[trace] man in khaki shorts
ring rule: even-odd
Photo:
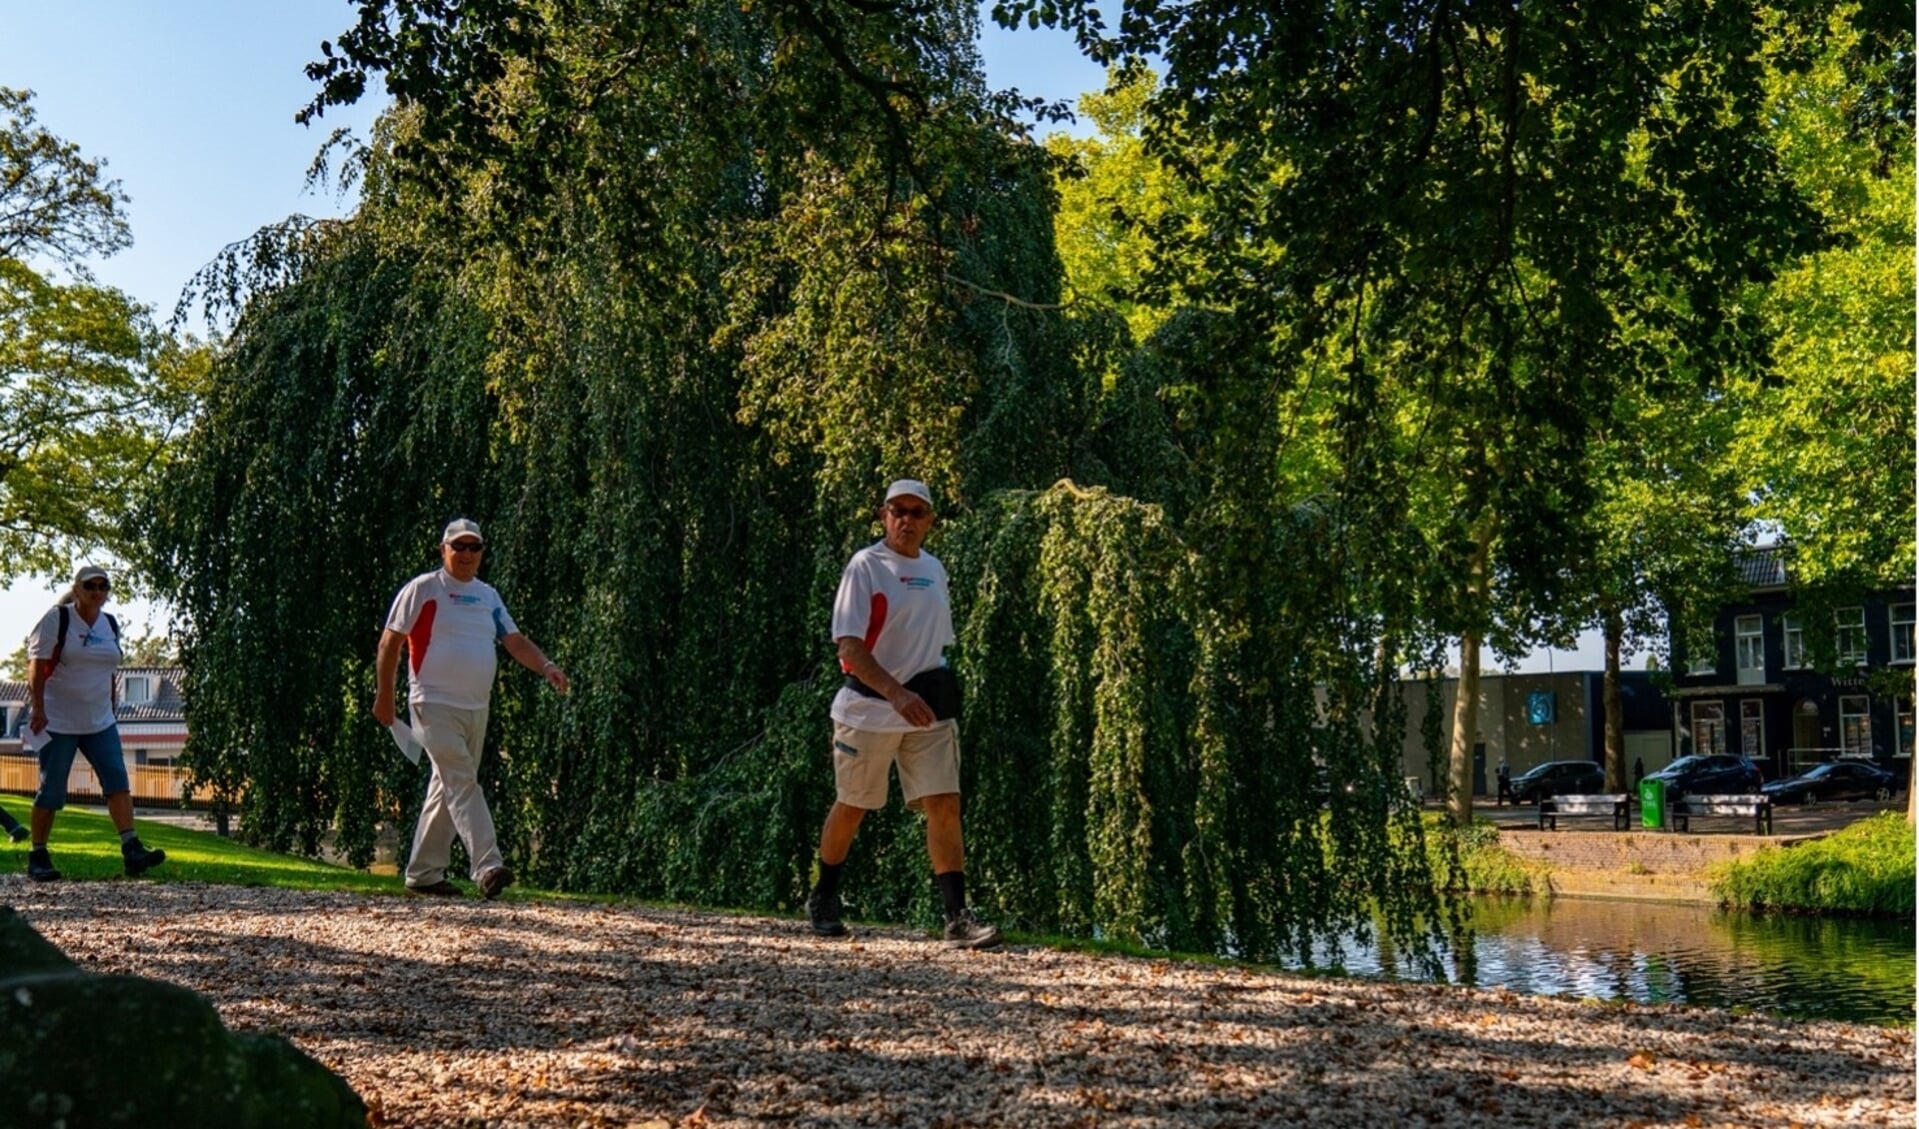
[[[831,625],[846,680],[831,706],[837,799],[826,818],[819,842],[819,878],[806,903],[811,929],[822,937],[845,937],[839,890],[842,868],[864,813],[884,807],[888,797],[890,769],[896,765],[905,802],[925,815],[928,853],[945,913],[945,942],[955,947],[982,948],[1000,943],[999,930],[978,920],[966,904],[959,790],[958,685],[942,655],[953,639],[946,573],[938,560],[920,547],[935,517],[929,488],[919,481],[904,478],[888,487],[880,513],[886,537],[854,554],[841,575]]]

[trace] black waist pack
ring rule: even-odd
[[[960,684],[956,674],[950,667],[942,666],[920,672],[902,684],[921,697],[933,711],[937,720],[959,719],[962,712],[962,697]],[[885,696],[848,672],[844,677],[844,685],[862,696],[878,699]]]

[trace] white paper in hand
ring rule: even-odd
[[[423,750],[422,746],[415,737],[408,723],[397,718],[387,727],[401,754],[414,764],[419,763]]]
[[[33,731],[30,725],[23,729],[21,740],[23,752],[36,752],[45,747],[50,740],[52,734],[50,729],[43,729],[38,732]]]

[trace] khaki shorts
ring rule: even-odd
[[[888,796],[890,767],[897,763],[902,794],[909,807],[918,808],[923,796],[959,793],[959,747],[955,720],[944,720],[927,729],[896,732],[862,730],[834,722],[833,749],[838,802],[871,811],[885,808]]]

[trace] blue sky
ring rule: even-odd
[[[134,246],[93,266],[100,280],[128,292],[166,318],[185,282],[226,245],[291,214],[338,215],[352,203],[303,192],[305,172],[326,131],[305,129],[292,121],[312,86],[301,70],[318,53],[318,43],[347,26],[353,11],[341,0],[198,0],[192,3],[85,2],[41,3],[5,0],[5,33],[0,36],[0,84],[31,89],[42,125],[106,163],[129,197]],[[371,109],[339,116],[339,124],[364,129],[374,115]]]

